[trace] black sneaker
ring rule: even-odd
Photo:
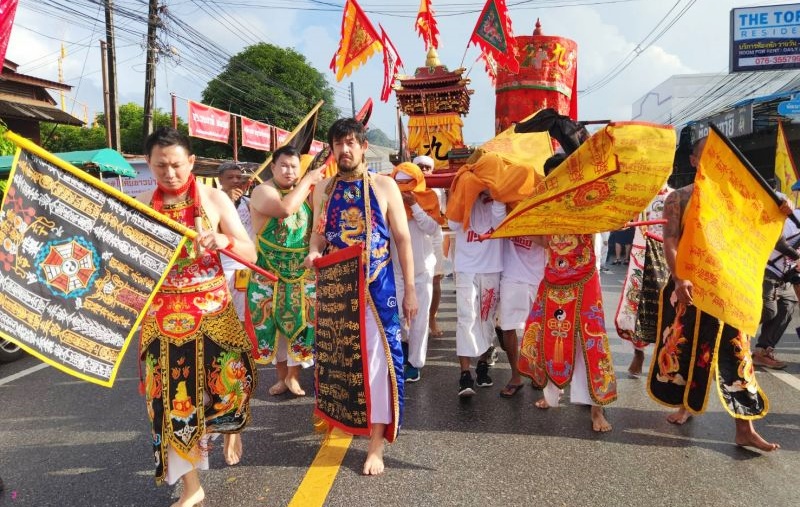
[[[463,371],[460,378],[459,385],[459,397],[465,398],[473,396],[475,392],[473,388],[474,386],[474,382],[471,373],[468,371]]]
[[[476,367],[476,383],[478,387],[489,387],[493,385],[493,382],[491,378],[488,374],[489,366],[486,361],[479,361]]]

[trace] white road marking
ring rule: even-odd
[[[18,379],[43,369],[49,367],[49,365],[45,363],[41,363],[37,365],[4,378],[0,378],[0,385],[12,382]]]
[[[784,371],[777,371],[769,369],[766,369],[766,371],[780,380],[797,390],[800,391],[800,380],[795,376]]]

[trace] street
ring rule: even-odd
[[[633,350],[615,334],[613,322],[625,269],[615,265],[612,274],[603,275],[605,314],[617,374],[619,399],[606,410],[614,431],[598,435],[591,430],[588,407],[568,405],[568,392],[560,409],[538,410],[532,405],[542,394],[526,385],[514,398],[504,399],[497,395],[510,376],[505,353],[490,371],[495,386],[480,389],[468,403],[456,396],[459,372],[455,352],[455,302],[452,278],[445,279],[440,317],[446,335],[431,341],[421,381],[407,386],[405,419],[399,439],[386,449],[386,473],[378,478],[360,476],[367,440],[354,438],[324,504],[331,506],[585,506],[592,505],[635,506],[662,505],[797,506],[800,488],[795,480],[800,461],[800,347],[793,320],[776,353],[790,365],[782,373],[758,368],[757,378],[770,400],[770,414],[755,427],[767,440],[780,442],[782,449],[769,455],[733,445],[734,422],[721,406],[715,391],[710,392],[707,412],[681,426],[670,425],[665,418],[670,411],[651,400],[645,391],[646,378],[629,379],[626,372]],[[0,474],[7,490],[0,494],[0,506],[167,506],[178,498],[174,487],[155,487],[148,424],[143,398],[137,393],[138,377],[134,345],[130,347],[114,387],[109,389],[73,379],[49,366],[29,371],[41,363],[30,357],[0,367]],[[205,506],[281,506],[289,504],[320,447],[321,437],[312,430],[313,397],[269,396],[266,389],[275,382],[274,367],[262,367],[253,407],[253,419],[243,435],[244,453],[241,464],[229,468],[223,461],[221,437],[213,443],[210,471],[200,473],[206,495]],[[312,370],[305,370],[302,377],[304,389],[312,393]],[[650,362],[651,347],[647,350],[646,369]]]

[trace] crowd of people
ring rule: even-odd
[[[256,362],[276,364],[277,382],[268,388],[269,395],[306,395],[299,382],[299,370],[314,365],[316,281],[315,270],[322,257],[355,244],[363,244],[367,303],[363,332],[370,441],[362,473],[372,476],[384,472],[384,441],[393,442],[401,425],[405,383],[423,381],[428,339],[442,334],[436,319],[445,256],[453,256],[457,314],[455,354],[460,368],[457,396],[464,401],[494,383],[491,374],[495,344],[506,352],[512,371],[499,396],[513,399],[527,376],[543,395],[534,405],[542,410],[556,408],[567,384],[572,402],[591,406],[591,428],[598,433],[613,430],[604,409],[617,398],[617,383],[605,323],[599,274],[607,257],[596,254],[597,239],[588,233],[487,239],[508,213],[507,206],[485,188],[464,212],[448,209],[441,193],[426,187],[425,176],[433,170],[433,159],[424,155],[396,166],[390,176],[368,172],[364,156],[367,145],[365,126],[353,119],[337,119],[327,136],[337,171],[327,179],[324,169],[288,145],[273,153],[270,178],[244,194],[250,181],[237,163],[219,166],[219,189],[197,183],[192,174],[194,158],[187,138],[172,128],[160,128],[147,139],[145,156],[159,186],[138,199],[199,232],[195,241],[185,247],[154,300],[142,325],[141,359],[145,366],[145,395],[151,423],[157,482],[184,483],[177,507],[195,505],[205,498],[196,470],[208,467],[207,438],[217,432],[225,435],[223,450],[227,464],[237,464],[243,452],[239,434],[250,418],[249,403],[257,388]],[[747,336],[692,307],[692,283],[674,275],[678,243],[683,231],[683,216],[692,186],[659,194],[664,217],[663,242],[646,243],[667,270],[644,280],[655,297],[641,308],[627,340],[646,327],[652,339],[634,341],[636,352],[629,374],[641,374],[644,345],[655,342],[654,361],[647,391],[659,402],[677,409],[667,420],[678,425],[703,412],[712,382],[735,421],[735,443],[768,451],[779,448],[756,433],[752,420],[765,416],[768,404],[753,375],[753,366],[782,367],[773,352],[798,301],[787,271],[795,270],[796,246],[779,241],[764,282],[764,327],[753,356]],[[614,264],[627,263],[633,238],[614,239]],[[276,282],[219,254],[224,249],[276,275]],[[719,374],[693,361],[699,346],[712,352]],[[550,158],[542,169],[547,174],[561,165],[564,154]],[[800,233],[788,221],[783,234],[790,244]],[[664,318],[653,322],[653,304],[658,304]],[[693,154],[695,163],[704,146],[699,142]]]

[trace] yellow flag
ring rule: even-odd
[[[610,124],[593,135],[537,186],[532,196],[516,206],[491,237],[509,237],[525,235],[560,234],[585,234],[619,229],[642,212],[665,183],[672,170],[676,140],[675,130],[668,126],[640,123],[625,122]]]
[[[750,335],[755,335],[760,320],[762,305],[762,284],[764,268],[782,230],[785,218],[770,195],[718,133],[711,129],[698,165],[693,192],[686,209],[684,219],[684,230],[678,245],[676,275],[693,283],[693,300],[697,308]]]
[[[775,177],[779,180],[781,192],[787,195],[791,193],[791,186],[800,179],[791,154],[786,136],[781,122],[778,123],[776,150],[775,167]]]

